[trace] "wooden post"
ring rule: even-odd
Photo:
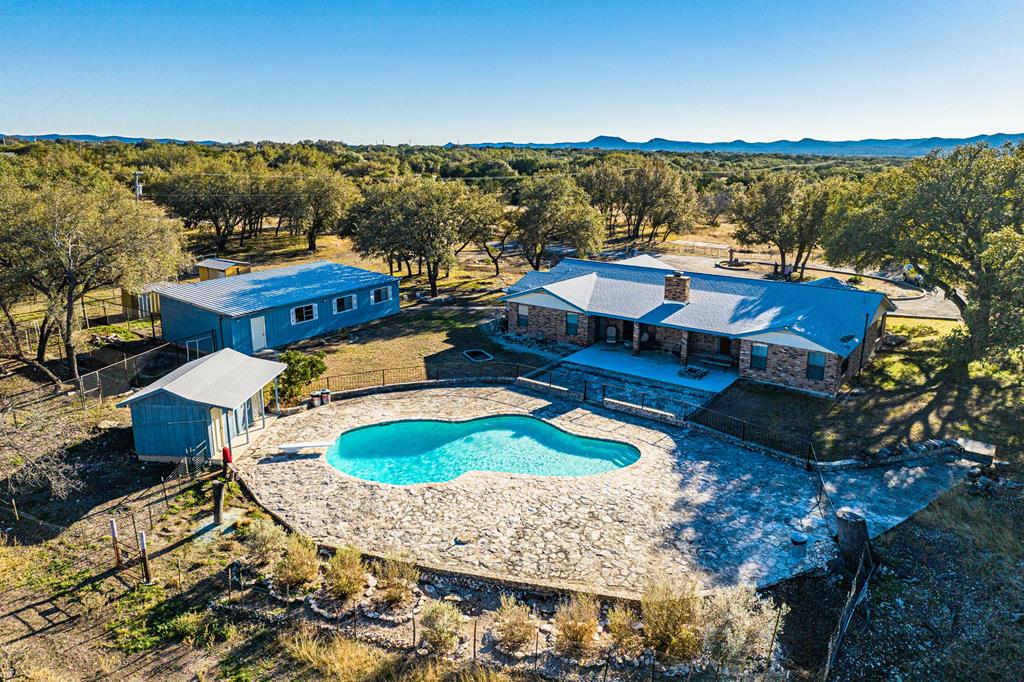
[[[473,650],[472,659],[475,667],[477,660],[477,631],[478,619],[475,619],[473,625],[473,639],[472,652]]]
[[[145,584],[149,585],[153,584],[151,568],[149,558],[145,532],[143,531],[139,533],[139,546]]]
[[[169,509],[169,502],[166,485],[166,477],[161,477],[161,483],[163,494],[165,509]]]
[[[868,547],[869,536],[866,522],[864,518],[852,510],[841,510],[835,513],[837,524],[837,537],[843,568],[851,574],[855,572],[863,554]]]
[[[535,673],[539,668],[539,642],[540,630],[538,626],[535,633],[535,651],[534,655],[535,661]]]
[[[105,299],[102,303],[102,309],[104,317],[104,325],[109,327],[109,317],[107,312],[106,303]]]
[[[280,407],[278,385],[279,381],[277,377],[275,377],[274,382],[274,395],[276,416],[280,418]]]
[[[15,522],[20,522],[20,516],[17,507],[16,502],[12,497],[11,502],[12,508]]]
[[[154,526],[154,521],[153,514],[152,505],[150,505],[146,508],[148,508],[149,522],[149,529],[152,530]]]
[[[215,526],[220,526],[223,521],[223,511],[224,501],[225,483],[217,481],[213,485],[213,493],[214,509],[213,513]]]
[[[133,531],[138,539],[139,533],[137,526],[136,519],[134,514],[132,514],[131,517],[133,527]],[[138,548],[141,554],[141,545],[139,545]]]
[[[183,590],[183,581],[182,574],[180,557],[176,558],[176,563],[178,579],[178,585],[179,595]]]
[[[119,568],[123,568],[123,562],[119,542],[118,531],[115,518],[111,518],[109,524],[116,566]]]
[[[417,644],[416,621],[416,617],[414,613],[411,620],[412,628],[412,648],[415,649]]]

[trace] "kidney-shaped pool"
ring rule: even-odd
[[[570,434],[540,419],[526,416],[494,416],[459,422],[424,420],[397,421],[357,428],[341,434],[327,452],[327,462],[340,471],[361,479],[399,485],[449,481],[468,471],[489,471],[546,476],[581,476],[601,473],[628,466],[639,459],[640,453],[635,447],[624,443]]]

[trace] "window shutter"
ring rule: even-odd
[[[295,325],[297,321],[296,318],[296,309],[294,308],[290,310],[290,316],[291,324]]]
[[[314,321],[318,319],[318,304],[312,304],[312,320],[315,320]]]

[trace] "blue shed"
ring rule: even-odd
[[[392,276],[327,261],[319,261],[287,267],[266,270],[194,283],[164,286],[159,289],[161,318],[164,338],[177,343],[203,336],[212,336],[215,348],[232,348],[242,353],[253,354],[268,348],[280,348],[301,340],[326,334],[399,312],[398,278]]]
[[[231,349],[224,349],[183,365],[120,402],[117,407],[130,407],[136,454],[141,459],[151,461],[171,461],[202,449],[212,458],[219,458],[223,446],[248,442],[250,430],[265,424],[263,388],[275,380],[285,368],[285,364],[247,356]]]

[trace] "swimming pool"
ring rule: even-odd
[[[326,452],[327,462],[338,470],[361,479],[399,485],[449,481],[466,472],[475,470],[550,476],[583,476],[605,472],[631,465],[639,459],[639,450],[628,444],[570,434],[532,416],[494,416],[459,422],[427,420],[398,421],[357,428],[342,434]]]

